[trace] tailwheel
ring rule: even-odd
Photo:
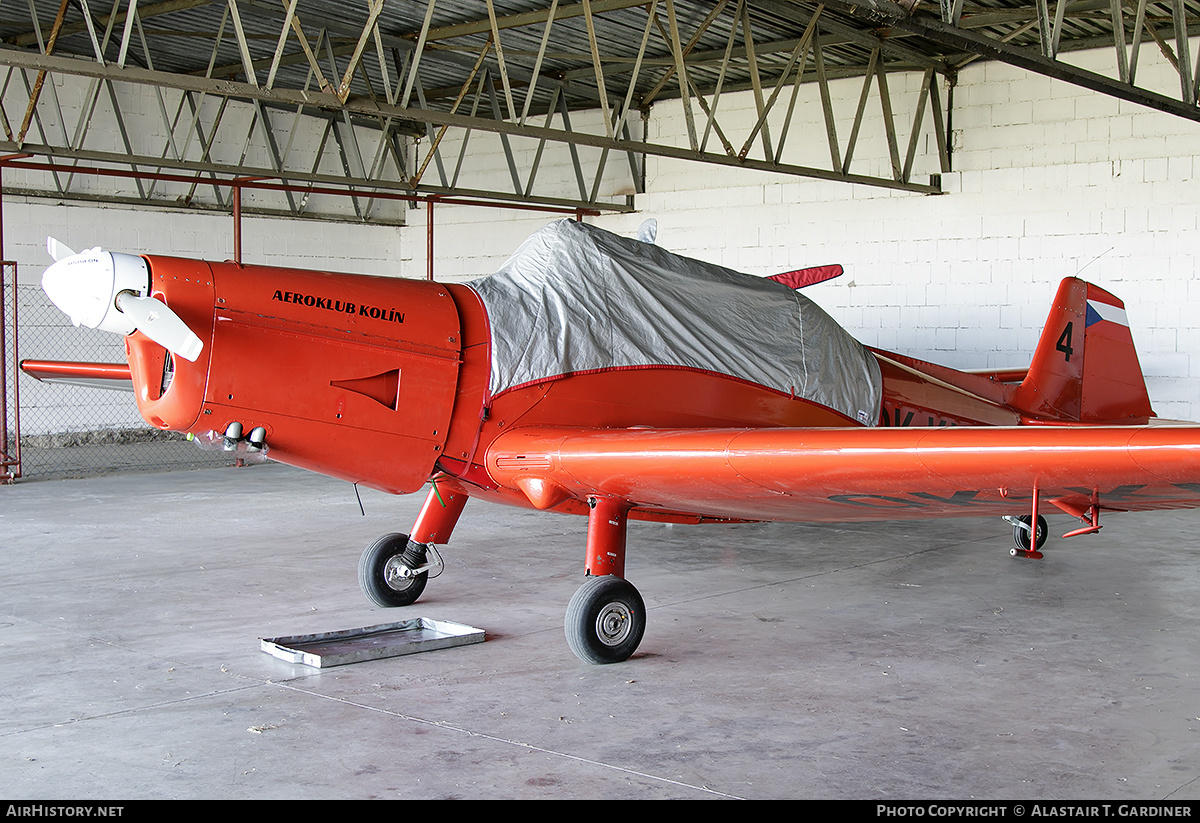
[[[1044,545],[1048,535],[1048,526],[1044,517],[1039,515],[1036,519],[1036,530],[1033,526],[1034,521],[1030,514],[1013,519],[1013,533],[1015,545],[1010,551],[1011,556],[1038,559],[1045,557],[1040,550]]]
[[[585,662],[599,664],[622,662],[631,656],[642,640],[646,623],[644,603],[636,588],[625,579],[612,575],[589,578],[576,592],[568,604],[564,624],[566,638],[569,646],[575,655]]]
[[[360,586],[365,595],[377,605],[385,607],[394,607],[410,605],[420,597],[429,579],[425,569],[427,558],[427,546],[412,541],[405,534],[388,534],[381,537],[368,547],[360,558],[358,571]]]

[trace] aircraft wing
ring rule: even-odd
[[[531,428],[512,431],[496,439],[487,452],[487,470],[498,483],[522,490],[539,508],[549,508],[568,497],[615,496],[632,503],[636,511],[764,520],[811,521],[888,520],[931,517],[1029,514],[1035,488],[1045,513],[1051,506],[1081,518],[1089,509],[1123,511],[1200,507],[1200,425],[1155,424],[1138,426],[755,429],[605,429]]]
[[[24,360],[19,364],[22,371],[40,381],[50,383],[60,383],[94,388],[113,389],[132,392],[134,389],[129,365],[125,363],[89,363],[61,361]]]

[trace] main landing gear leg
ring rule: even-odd
[[[564,624],[566,639],[571,650],[583,661],[596,664],[621,662],[629,658],[641,642],[646,622],[644,602],[635,587],[624,579],[627,515],[630,505],[626,501],[610,498],[591,498],[588,528],[586,572],[589,578],[577,591],[568,604]]]
[[[379,606],[393,607],[410,605],[420,597],[428,581],[430,571],[442,567],[433,544],[447,542],[468,498],[466,494],[434,487],[430,492],[409,536],[402,534],[388,534],[381,537],[365,550],[359,562],[359,586],[369,599]],[[434,554],[435,562],[429,563],[429,553]]]

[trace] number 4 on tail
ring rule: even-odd
[[[1074,352],[1072,345],[1073,322],[1068,322],[1064,330],[1060,336],[1056,344],[1056,350],[1062,352],[1066,361],[1069,362],[1071,357]]]

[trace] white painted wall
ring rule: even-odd
[[[1193,255],[1200,246],[1200,190],[1194,175],[1200,168],[1200,125],[997,64],[977,64],[964,70],[955,89],[954,172],[942,176],[945,194],[931,197],[650,158],[646,193],[635,198],[639,213],[588,218],[597,225],[631,235],[647,216],[659,221],[659,243],[673,251],[760,275],[831,262],[843,263],[847,274],[808,293],[864,342],[961,368],[1027,365],[1060,278],[1078,274],[1124,298],[1155,408],[1162,418],[1200,419],[1200,289]],[[52,232],[78,248],[95,242],[127,250],[226,258],[233,254],[230,218],[6,201],[4,205],[5,251],[28,274],[45,265],[44,236]],[[409,211],[409,226],[396,228],[246,219],[243,245],[245,261],[424,278],[426,274],[425,210]],[[533,231],[552,217],[516,211],[439,206],[435,214],[435,270],[438,278],[458,282],[491,273]],[[816,162],[827,149],[817,107],[811,107],[811,125],[790,135],[788,162]],[[678,102],[656,105],[650,121],[650,139],[686,144],[685,124]],[[881,174],[888,153],[879,135],[863,134],[853,171]],[[1139,73],[1171,93],[1178,80],[1167,68],[1149,63],[1145,49]],[[861,81],[838,82],[842,140]],[[754,103],[747,95],[724,95],[723,118],[739,105],[749,117]],[[893,98],[914,94],[916,78],[891,77]],[[479,166],[507,176],[502,159],[476,156]],[[1105,52],[1073,58],[1099,69],[1111,58]],[[927,157],[916,174],[934,172]],[[496,151],[480,140],[472,151]]]

